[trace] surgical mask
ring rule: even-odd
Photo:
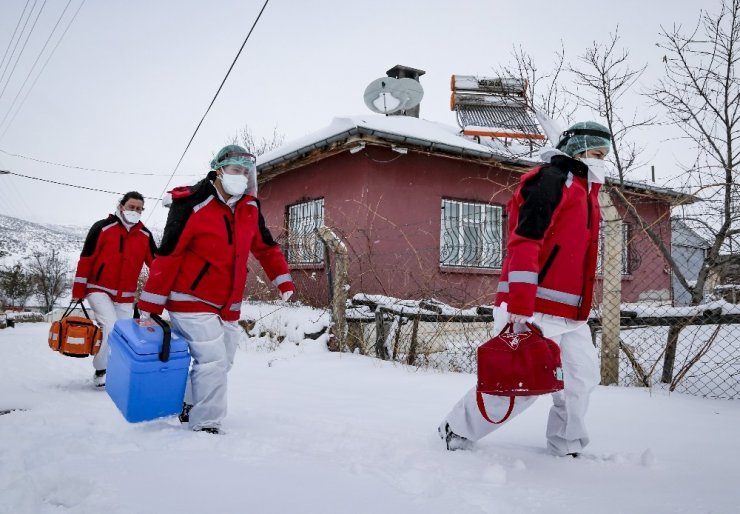
[[[580,158],[581,161],[588,166],[588,176],[589,182],[599,183],[602,184],[605,182],[606,170],[606,163],[603,159],[591,158]]]
[[[248,185],[247,178],[243,175],[234,175],[222,174],[220,177],[223,188],[226,193],[230,195],[240,195],[244,193]]]
[[[139,222],[141,217],[141,213],[135,211],[123,210],[122,209],[122,214],[126,222],[130,223],[131,224],[135,224]]]

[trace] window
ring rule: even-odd
[[[477,203],[448,200],[442,200],[442,212],[440,242],[440,264],[444,266],[454,266],[493,269],[501,269],[503,248],[502,237],[502,208],[499,206]]]
[[[630,275],[629,252],[630,230],[630,224],[622,222],[622,254],[621,258],[622,264],[622,275]],[[601,274],[603,271],[604,237],[604,232],[605,224],[602,219],[599,234],[599,242],[597,262],[597,273]]]
[[[324,249],[323,244],[314,230],[324,224],[324,202],[323,198],[289,206],[287,213],[287,223],[288,229],[286,251],[286,258],[289,264],[321,264],[324,260]]]

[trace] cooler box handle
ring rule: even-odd
[[[171,330],[169,325],[157,314],[151,313],[150,317],[163,329],[163,342],[162,349],[159,354],[159,360],[162,362],[167,362],[170,356],[171,336]],[[140,319],[140,313],[138,307],[138,303],[134,303],[133,319]]]
[[[159,360],[162,362],[168,362],[170,355],[171,333],[170,327],[159,315],[152,313],[150,318],[155,321],[163,330],[163,341],[162,348],[159,354]]]

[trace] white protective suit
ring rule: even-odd
[[[189,415],[189,428],[196,430],[204,428],[218,428],[227,411],[227,373],[232,367],[236,350],[243,331],[236,321],[223,321],[218,314],[170,312],[173,331],[178,335],[188,340],[190,353],[193,360],[189,375],[185,395],[185,403],[193,405]]]
[[[108,294],[103,292],[94,292],[87,295],[86,299],[94,313],[96,322],[101,328],[103,332],[100,349],[93,359],[93,365],[95,370],[104,370],[107,368],[108,356],[108,338],[113,329],[115,322],[121,319],[129,319],[133,317],[133,303],[122,303],[114,302]]]
[[[535,312],[533,320],[543,330],[543,335],[555,341],[560,346],[564,383],[564,390],[552,394],[553,405],[550,410],[546,433],[548,450],[554,455],[561,456],[582,451],[590,441],[585,424],[585,415],[588,407],[590,394],[600,380],[597,351],[593,344],[587,321],[578,321]],[[478,409],[475,386],[461,398],[443,421],[442,426],[448,423],[451,431],[472,441],[478,440],[508,422],[533,404],[538,396],[517,396],[510,416],[503,424],[492,424],[483,417]],[[510,397],[484,394],[483,398],[488,417],[495,421],[503,418],[509,407]],[[508,316],[505,303],[494,312],[494,332],[499,333],[507,323]]]

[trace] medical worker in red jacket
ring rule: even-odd
[[[498,333],[508,322],[521,323],[532,321],[542,329],[544,335],[560,345],[565,390],[552,394],[553,404],[550,410],[546,433],[548,451],[554,455],[576,457],[589,442],[585,419],[590,394],[600,380],[598,358],[587,323],[591,307],[597,260],[600,218],[598,192],[605,178],[604,160],[610,149],[612,139],[607,128],[595,122],[581,122],[573,125],[562,134],[556,150],[543,153],[544,164],[523,175],[508,207],[508,233],[507,250],[495,300],[494,332]],[[440,436],[446,441],[448,450],[464,449],[502,425],[489,423],[480,413],[474,387],[453,408],[439,427]],[[509,408],[509,398],[483,394],[483,404],[490,419],[502,419]],[[509,420],[529,407],[537,396],[517,396]]]
[[[73,299],[86,299],[94,312],[96,321],[102,327],[103,335],[100,349],[93,359],[94,372],[94,384],[99,387],[104,386],[108,355],[107,340],[115,322],[119,319],[131,318],[133,314],[133,304],[141,271],[144,264],[151,265],[156,248],[152,233],[139,221],[144,208],[144,198],[140,193],[133,191],[125,194],[120,201],[115,213],[97,222],[91,227],[84,244],[76,271],[72,293]]]
[[[188,340],[193,362],[183,410],[180,420],[196,431],[219,433],[227,408],[227,373],[231,369],[242,330],[238,324],[247,276],[247,261],[250,253],[255,256],[285,301],[293,294],[294,287],[288,266],[279,245],[274,241],[264,222],[257,197],[256,158],[238,145],[229,145],[220,150],[211,163],[211,172],[195,186],[178,188],[171,192],[172,202],[162,241],[138,305],[143,317],[168,309],[174,331]]]

